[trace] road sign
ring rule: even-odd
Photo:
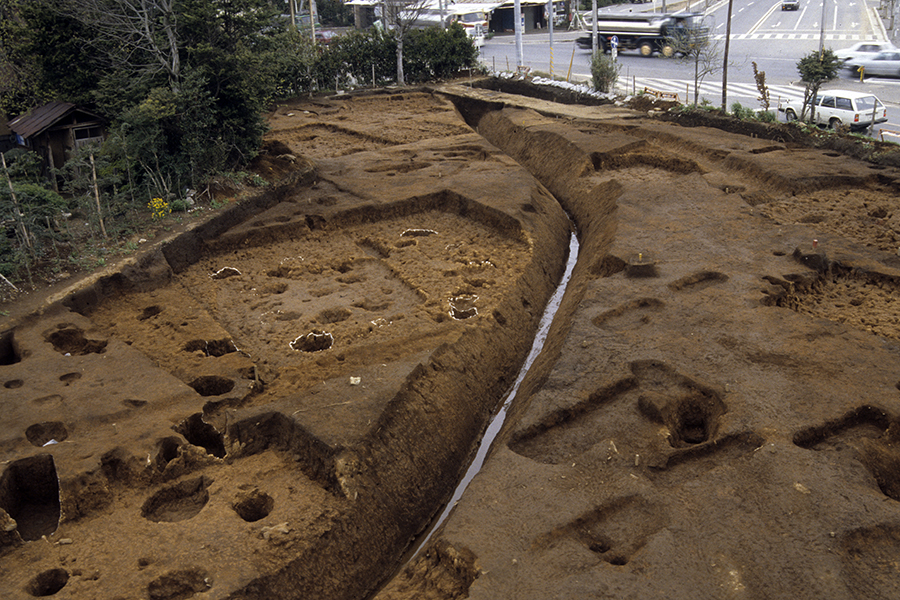
[[[618,46],[619,42],[618,37],[614,35],[609,38],[610,44],[612,48],[616,48]]]

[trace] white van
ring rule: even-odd
[[[845,125],[851,129],[864,129],[874,124],[888,121],[885,105],[873,94],[863,92],[843,90],[823,90],[818,93],[815,102],[815,123],[835,129]],[[801,111],[799,106],[794,106],[793,101],[788,101],[778,107],[778,110],[784,112],[787,121],[796,120]]]

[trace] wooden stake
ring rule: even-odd
[[[90,156],[90,160],[92,167],[93,180],[94,186],[95,198],[101,232],[105,239],[107,235],[104,224],[99,194],[95,164],[93,153],[91,151]]]
[[[14,189],[5,159],[5,154],[0,153],[0,157],[8,183],[16,215],[16,220],[18,223],[23,240],[32,255],[34,254],[34,249],[28,232],[24,222],[22,216]]]
[[[20,290],[4,276],[0,273],[0,279],[11,287],[17,292],[21,291]]]

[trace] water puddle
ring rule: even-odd
[[[503,425],[509,409],[525,376],[544,346],[549,329],[558,310],[578,257],[579,244],[574,232],[570,239],[568,260],[564,274],[559,285],[546,306],[530,351],[520,370],[514,383],[506,395],[500,408],[489,422],[481,441],[476,455],[444,509],[417,543],[404,565],[411,563],[430,539],[435,530],[444,522],[475,476],[479,472],[492,445]]]

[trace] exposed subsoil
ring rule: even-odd
[[[0,328],[0,462],[0,597],[89,599],[452,598],[897,598],[900,590],[900,173],[780,137],[745,136],[710,127],[686,127],[625,108],[558,104],[487,89],[450,85],[427,90],[300,100],[277,107],[257,170],[279,184],[100,277],[72,287]],[[402,566],[403,553],[446,501],[528,352],[544,306],[562,277],[571,230],[578,234],[580,254],[544,347],[521,386],[484,467],[418,557]]]

